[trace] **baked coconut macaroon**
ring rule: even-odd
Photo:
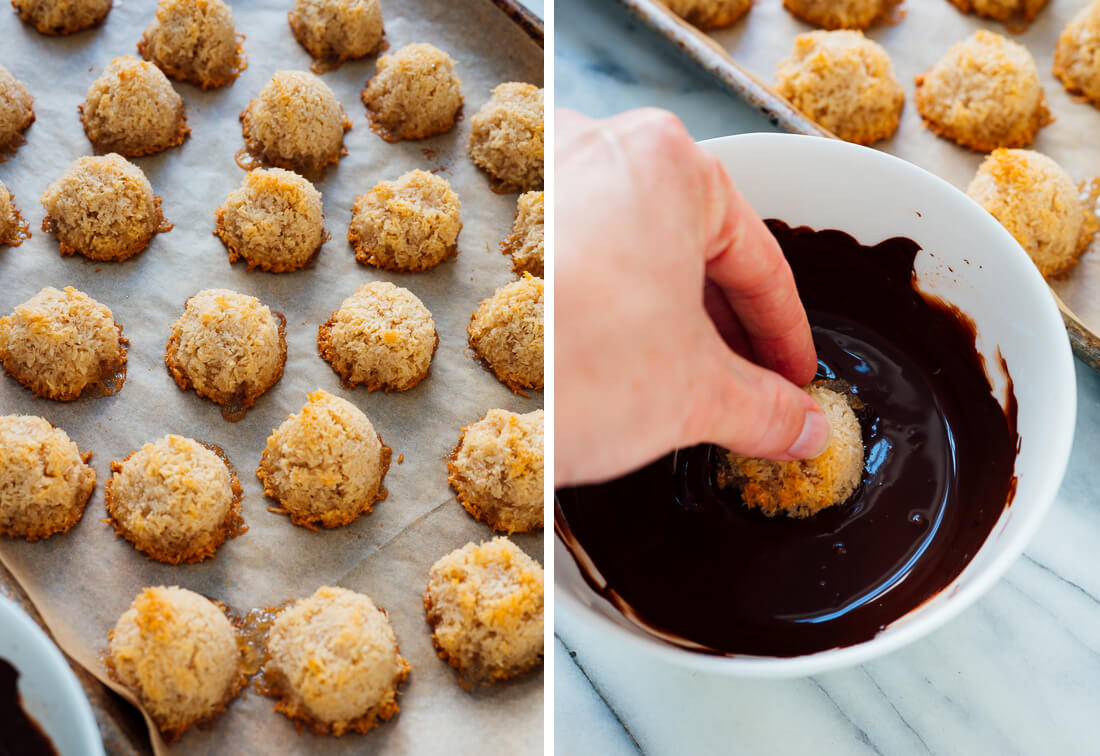
[[[0,66],[0,158],[14,152],[24,141],[24,132],[36,120],[33,106],[34,100],[25,87],[7,68]]]
[[[145,588],[121,616],[109,634],[109,644],[105,661],[112,678],[129,690],[152,719],[167,742],[174,742],[192,725],[205,724],[217,717],[240,692],[246,681],[240,636],[221,606],[203,596],[183,588],[158,586]]]
[[[31,236],[28,223],[22,216],[15,202],[14,194],[10,192],[4,184],[0,181],[0,245],[13,246],[18,246]]]
[[[236,537],[247,530],[241,516],[242,489],[236,474],[221,452],[191,439],[176,435],[168,435],[153,442],[147,443],[124,459],[111,462],[112,475],[105,487],[106,510],[117,533],[133,544],[135,548],[152,559],[170,564],[193,563],[212,557],[226,539]]]
[[[275,499],[294,524],[312,528],[317,524],[327,528],[342,526],[372,511],[374,504],[386,498],[387,492],[382,482],[390,464],[391,450],[385,445],[365,414],[349,401],[319,390],[308,395],[308,402],[299,413],[290,415],[268,438],[257,473],[264,487],[264,494]]]
[[[383,55],[378,61],[375,73],[360,94],[373,128],[385,139],[391,142],[410,139],[420,139],[447,132],[454,126],[463,102],[460,80],[454,72],[454,60],[445,52],[428,43],[414,43],[403,47],[391,54]]]
[[[500,409],[491,409],[482,420],[464,427],[458,445],[449,460],[449,481],[459,500],[468,512],[497,531],[530,533],[544,528],[544,414],[542,409],[520,414]]]
[[[857,31],[815,31],[797,36],[792,53],[778,64],[776,90],[802,112],[846,141],[867,145],[892,136],[898,127],[904,102],[904,90],[896,79],[891,61],[883,48]]]
[[[53,36],[70,34],[97,26],[103,22],[113,5],[113,0],[12,0],[12,5],[21,19],[35,27],[40,33]]]
[[[60,401],[73,401],[87,390],[96,390],[105,395],[116,393],[122,386],[125,379],[128,340],[122,336],[122,329],[106,306],[73,287],[60,291],[52,287],[46,287],[0,320],[0,360],[6,372],[36,395]]]
[[[511,235],[501,243],[501,252],[511,256],[514,271],[518,274],[528,273],[541,279],[544,274],[544,191],[525,192],[519,197]]]
[[[697,27],[704,30],[715,29],[730,26],[737,22],[752,7],[752,0],[664,0],[665,5],[673,12]]]
[[[1041,127],[1052,121],[1033,58],[1026,48],[995,33],[980,29],[967,39],[954,45],[930,70],[916,77],[915,102],[926,126],[936,134],[975,151],[988,152],[999,147],[1021,147],[1030,145]]]
[[[1073,266],[1090,243],[1097,228],[1096,217],[1081,200],[1077,186],[1066,172],[1051,158],[1034,151],[1019,149],[997,149],[984,160],[968,187],[967,193],[1001,223],[1028,253],[1044,277],[1054,276]]]
[[[323,586],[308,598],[298,600],[278,613],[267,637],[267,657],[262,671],[267,694],[279,698],[275,709],[317,735],[330,734],[339,736],[347,732],[365,733],[400,712],[397,700],[398,688],[408,675],[410,666],[400,652],[393,629],[385,613],[366,595],[341,588]]]
[[[215,212],[216,222],[215,235],[219,236],[227,248],[231,263],[244,258],[249,270],[256,267],[269,272],[286,272],[301,269],[316,255],[328,237],[325,231],[322,195],[307,179],[283,168],[255,169],[247,173],[240,188],[230,193],[223,205]]]
[[[544,115],[543,90],[527,83],[506,82],[493,89],[490,99],[471,120],[469,152],[475,164],[487,172],[492,179],[494,190],[505,193],[520,192],[541,188],[544,176]]]
[[[161,198],[155,194],[147,178],[140,168],[116,153],[102,156],[85,156],[74,161],[63,175],[50,184],[41,197],[41,202],[46,212],[42,225],[42,230],[56,235],[62,255],[78,254],[95,261],[123,261],[143,251],[155,234],[169,231],[173,226],[164,220],[161,208]]]
[[[963,13],[973,13],[980,16],[997,20],[1002,22],[1009,26],[1012,31],[1022,31],[1036,16],[1041,9],[1046,5],[1048,0],[948,0]]]
[[[750,509],[759,509],[767,518],[781,514],[798,519],[807,518],[824,509],[845,503],[860,484],[864,461],[864,448],[860,424],[848,396],[816,382],[804,389],[822,408],[831,430],[830,444],[820,456],[807,460],[781,461],[744,457],[729,452],[718,476],[719,485],[723,487],[735,486],[740,489],[743,504]]]
[[[427,376],[439,340],[431,313],[412,292],[388,282],[373,282],[359,287],[318,330],[318,347],[321,357],[328,362],[348,386],[364,385],[368,390],[403,391],[413,388]]]
[[[472,316],[467,330],[470,345],[501,382],[518,393],[525,388],[542,389],[544,381],[544,280],[525,273],[522,278],[497,289],[491,297],[482,301]]]
[[[221,405],[223,417],[230,421],[240,420],[257,399],[281,378],[286,360],[285,319],[280,313],[274,312],[256,298],[226,289],[206,289],[187,299],[183,313],[174,324],[165,355],[165,365],[181,390],[193,388],[197,394]]]
[[[896,6],[900,4],[901,0],[783,0],[784,7],[794,16],[810,24],[829,30],[846,29],[863,30],[880,21],[889,22]]]
[[[384,31],[382,11],[378,0],[296,0],[293,8],[288,15],[289,24],[296,39],[315,59],[313,70],[318,73],[335,68],[345,61],[364,57],[381,48]]]
[[[409,272],[429,270],[450,257],[457,255],[457,240],[461,229],[459,197],[446,179],[429,172],[417,169],[406,173],[394,181],[381,181],[368,192],[358,197],[353,206],[348,236],[359,262],[388,270]]]
[[[190,132],[186,119],[184,102],[161,70],[154,65],[132,56],[122,56],[112,60],[103,72],[89,87],[85,101],[79,108],[85,132],[98,153],[117,153],[129,157],[155,154],[180,144]]]
[[[248,64],[241,45],[243,37],[237,34],[231,9],[223,0],[160,0],[154,19],[146,29],[137,46],[139,54],[173,79],[188,82],[206,89],[231,85]]]
[[[459,683],[467,689],[516,676],[541,663],[544,649],[544,573],[542,567],[504,536],[479,545],[471,543],[442,557],[432,566],[424,599],[427,618],[439,656],[456,668]]]
[[[1067,25],[1059,37],[1055,51],[1053,72],[1070,94],[1085,96],[1093,105],[1100,107],[1100,0],[1095,0],[1080,10]]]
[[[343,135],[352,125],[332,90],[316,75],[303,71],[277,71],[240,115],[245,148],[237,160],[242,163],[245,152],[255,160],[310,176],[316,176],[329,164],[337,162],[346,152],[343,143]]]
[[[63,430],[36,416],[0,415],[0,535],[34,541],[67,531],[79,521],[96,484],[96,473],[88,463],[92,453],[81,453],[77,446]]]

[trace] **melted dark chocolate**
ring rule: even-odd
[[[0,756],[57,756],[57,752],[50,739],[36,722],[23,709],[17,685],[19,674],[18,670],[6,660],[0,658]]]
[[[919,294],[914,285],[915,241],[897,237],[866,248],[844,232],[791,228],[775,220],[767,222],[791,265],[812,326],[819,359],[818,377],[845,380],[866,406],[859,415],[867,454],[861,484],[849,501],[804,520],[768,518],[741,505],[736,489],[720,489],[715,479],[721,450],[710,445],[681,450],[611,482],[557,491],[556,531],[575,556],[585,554],[599,574],[584,573],[592,587],[635,621],[678,644],[712,653],[793,656],[861,643],[944,589],[967,565],[1012,499],[1018,439],[1014,396],[1009,378],[1007,412],[995,398],[975,345],[975,323],[948,303]]]

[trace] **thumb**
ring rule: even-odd
[[[719,343],[720,353],[712,362],[712,368],[703,375],[693,391],[693,403],[688,428],[688,444],[713,443],[745,456],[785,460],[812,458],[824,452],[830,440],[830,427],[820,406],[803,390],[778,374],[754,364],[733,353],[723,344]]]

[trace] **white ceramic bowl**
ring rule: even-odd
[[[62,654],[44,632],[14,603],[0,596],[0,657],[11,663],[19,672],[18,686],[24,709],[48,735],[61,756],[103,756],[104,752],[101,737],[89,704],[77,679]]]
[[[589,588],[560,539],[555,539],[556,600],[559,610],[613,638],[680,665],[719,674],[759,677],[794,677],[860,663],[901,647],[947,622],[984,593],[1020,555],[1053,501],[1064,474],[1072,443],[1076,405],[1076,390],[1072,356],[1061,318],[1048,288],[1025,252],[995,219],[953,186],[916,166],[885,153],[836,140],[779,134],[751,134],[714,139],[701,145],[720,159],[737,185],[762,216],[817,229],[840,229],[867,246],[898,235],[913,238],[921,247],[916,263],[919,288],[952,303],[977,322],[979,349],[985,359],[996,396],[1003,402],[1005,378],[998,366],[997,349],[1003,354],[1014,384],[1021,444],[1015,467],[1018,483],[1015,497],[969,565],[945,590],[865,643],[793,658],[727,657],[697,653],[666,643],[632,625],[612,606]]]

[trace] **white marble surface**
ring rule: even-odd
[[[937,632],[893,654],[860,667],[801,680],[770,682],[723,679],[686,671],[602,640],[559,607],[555,673],[555,739],[558,754],[626,754],[638,750],[651,754],[740,753],[749,754],[1100,754],[1100,467],[1094,460],[1100,448],[1100,376],[1078,363],[1079,406],[1075,449],[1057,503],[1024,556],[982,600]],[[711,83],[658,38],[636,25],[613,0],[556,0],[556,103],[596,116],[645,105],[658,105],[677,112],[697,138],[772,128],[767,120]]]

